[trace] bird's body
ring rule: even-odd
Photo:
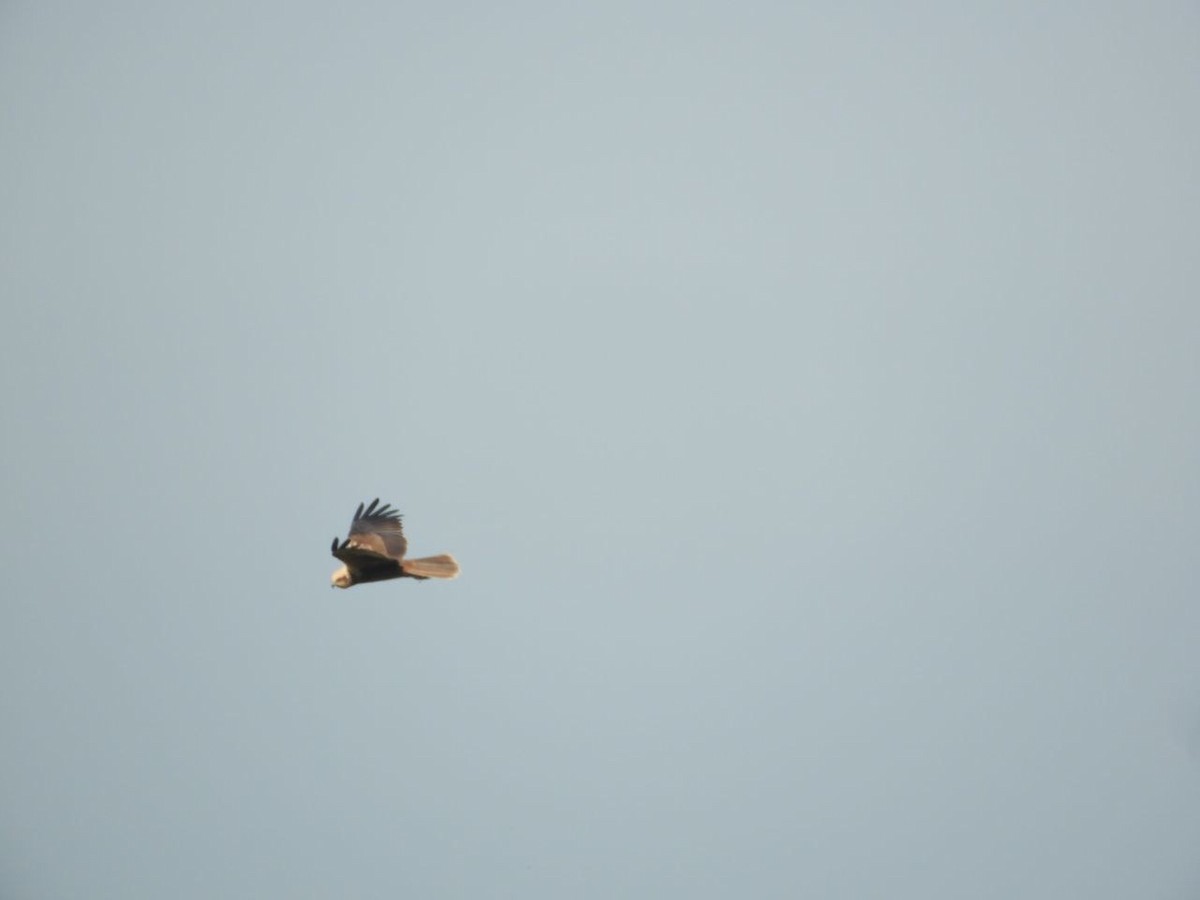
[[[340,543],[335,536],[331,550],[333,555],[344,563],[343,567],[332,574],[331,583],[334,587],[347,588],[357,584],[407,577],[423,580],[430,578],[451,579],[459,574],[459,566],[451,554],[406,560],[407,543],[399,514],[389,505],[379,506],[378,497],[368,506],[360,503],[351,524],[349,536]]]

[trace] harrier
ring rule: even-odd
[[[345,564],[332,575],[331,586],[345,589],[357,584],[406,577],[424,580],[430,578],[452,579],[459,575],[459,566],[450,553],[415,559],[404,559],[407,543],[402,526],[400,514],[387,504],[380,507],[378,497],[368,507],[360,503],[352,521],[348,538],[340,543],[335,536],[331,554]]]

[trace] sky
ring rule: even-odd
[[[1193,3],[518,3],[7,2],[0,6],[0,433],[4,434],[0,691],[0,895],[6,898],[795,898],[1200,898],[1200,468],[1200,11]],[[374,496],[403,510],[413,555],[453,552],[464,570],[455,582],[390,582],[331,592],[329,543]]]

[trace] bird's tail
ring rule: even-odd
[[[406,574],[419,578],[429,578],[452,579],[457,577],[461,571],[455,559],[449,554],[441,554],[435,556],[413,559],[403,559],[400,564],[402,569]]]

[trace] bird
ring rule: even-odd
[[[447,553],[416,559],[404,559],[407,547],[400,514],[389,504],[380,506],[377,498],[369,504],[360,503],[352,521],[348,537],[340,542],[335,536],[331,549],[332,555],[345,564],[331,575],[331,587],[346,589],[357,584],[407,577],[423,580],[431,578],[452,579],[459,575],[461,569],[453,556]]]

